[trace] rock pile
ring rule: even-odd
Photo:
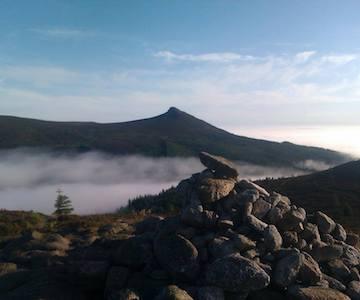
[[[126,273],[127,280],[122,287],[116,286],[117,290],[107,289],[108,296],[128,290],[138,294],[138,298],[146,297],[150,299],[350,299],[359,299],[359,265],[360,253],[355,247],[358,238],[352,234],[348,235],[342,226],[320,211],[314,216],[308,216],[303,208],[292,205],[290,199],[277,193],[269,193],[258,185],[246,180],[238,180],[238,174],[235,167],[225,159],[201,152],[200,160],[208,169],[181,182],[177,189],[182,196],[184,207],[180,215],[162,220],[157,219],[152,221],[158,226],[151,226],[151,230],[130,238],[121,247],[114,259],[122,268],[120,273]],[[142,281],[142,286],[133,286],[134,273]]]
[[[179,300],[266,299],[333,300],[360,299],[360,277],[359,273],[360,253],[356,247],[359,239],[357,235],[346,232],[344,228],[322,212],[309,216],[304,209],[292,204],[290,199],[277,193],[269,193],[261,187],[248,180],[239,180],[236,168],[225,159],[202,152],[199,157],[207,169],[184,180],[178,185],[177,190],[183,201],[183,209],[179,215],[166,218],[151,217],[136,225],[133,233],[116,238],[107,236],[81,244],[67,253],[67,257],[50,265],[53,273],[56,269],[56,280],[76,286],[76,291],[87,291],[87,297],[103,297],[108,300],[133,299]],[[59,252],[68,250],[69,244],[57,236],[46,240],[46,249]],[[0,275],[17,266],[0,264]],[[100,228],[101,232],[120,232],[117,227]]]

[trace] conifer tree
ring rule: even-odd
[[[68,196],[66,196],[60,189],[58,190],[57,191],[57,197],[55,203],[55,209],[54,214],[58,216],[68,215],[72,213],[74,209],[73,209],[71,201]]]

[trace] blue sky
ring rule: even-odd
[[[38,1],[0,0],[0,114],[6,114],[56,120],[123,121],[150,116],[164,112],[173,105],[222,127],[241,133],[243,128],[282,126],[360,126],[360,32],[360,1],[307,0],[297,1],[278,0],[270,1],[200,0],[196,1],[142,0],[136,1],[54,0]]]

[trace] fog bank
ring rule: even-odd
[[[53,204],[56,197],[56,190],[60,188],[72,200],[76,213],[83,214],[106,212],[110,212],[127,203],[127,199],[146,194],[154,194],[177,184],[180,180],[204,169],[198,158],[152,158],[140,156],[113,156],[95,152],[73,156],[57,155],[23,149],[24,150],[0,151],[0,208],[22,210],[34,210],[50,214],[53,210]],[[279,177],[303,174],[306,172],[290,168],[272,168],[247,164],[237,162],[240,177],[254,179],[268,177]],[[302,166],[316,166],[323,169],[329,166],[316,162],[309,161],[298,163]]]

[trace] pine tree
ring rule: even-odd
[[[71,214],[74,209],[73,209],[71,201],[68,196],[65,195],[61,190],[57,190],[57,198],[54,205],[56,210],[55,210],[54,214],[58,216],[67,215]]]

